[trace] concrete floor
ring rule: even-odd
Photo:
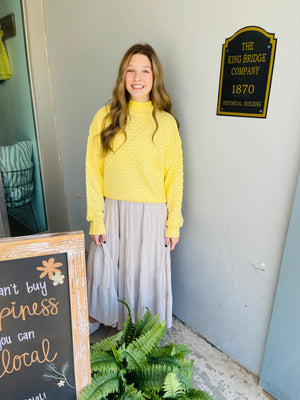
[[[185,344],[191,351],[189,358],[194,359],[193,380],[193,387],[208,393],[216,400],[266,400],[275,399],[258,386],[258,378],[239,365],[226,355],[214,347],[180,321],[174,317],[172,328],[168,329],[163,339],[163,344],[170,342],[177,344]],[[110,327],[103,326],[91,336],[91,343],[94,343],[103,338],[115,334],[117,330]]]

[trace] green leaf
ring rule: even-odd
[[[158,347],[152,350],[151,355],[153,357],[164,357],[170,355],[172,355],[171,354],[173,350],[174,344],[172,343],[170,343],[163,346]]]
[[[172,343],[168,343],[170,344],[153,349],[153,350],[148,358],[148,362],[151,363],[162,363],[169,362],[171,365],[176,366],[180,366],[180,363],[185,361],[184,360],[185,356],[190,353],[190,351],[186,346],[182,345],[176,345]]]
[[[150,353],[160,342],[164,334],[166,329],[165,325],[165,321],[163,321],[158,325],[154,326],[151,330],[138,338],[134,341],[128,345],[127,350],[130,351],[134,349],[141,351],[146,355]]]
[[[87,385],[84,389],[80,397],[80,400],[98,400],[102,398],[105,398],[108,394],[113,393],[119,390],[119,381],[117,373],[112,373],[108,374],[98,374],[96,377],[92,378],[92,382],[91,385]]]
[[[149,365],[151,366],[146,366],[140,370],[135,370],[128,374],[128,381],[135,384],[140,390],[147,393],[151,391],[158,392],[162,392],[164,381],[167,374],[172,371],[170,367],[166,366],[158,365]]]
[[[91,371],[93,372],[106,370],[104,371],[108,372],[117,372],[119,371],[119,367],[113,356],[109,353],[102,351],[95,351],[90,355],[91,361]]]
[[[121,300],[118,301],[121,303],[127,308],[128,312],[127,319],[124,324],[123,326],[122,333],[122,343],[124,343],[127,345],[133,341],[131,340],[134,340],[135,329],[136,327],[134,323],[132,321],[130,309],[127,303]]]
[[[163,346],[161,346],[155,349],[154,350],[151,355],[154,357],[166,356],[169,355],[179,360],[184,360],[184,359],[187,355],[191,353],[191,352],[185,345],[170,343]]]
[[[159,317],[159,314],[153,317],[149,309],[147,307],[146,310],[141,319],[137,319],[137,322],[135,332],[135,339],[151,330],[154,325],[156,325]]]
[[[136,321],[135,334],[135,338],[139,337],[142,333],[143,330],[146,326],[146,331],[148,331],[152,321],[152,315],[149,309],[147,307],[146,310],[142,317],[139,319],[137,316]],[[144,331],[143,333],[145,333]]]
[[[111,344],[111,348],[114,358],[118,365],[121,365],[121,352],[118,350],[112,345]]]
[[[185,396],[186,399],[195,400],[214,400],[208,393],[198,390],[192,389],[188,391]]]
[[[161,396],[158,394],[154,392],[150,392],[149,395],[145,396],[145,394],[144,397],[146,397],[147,399],[154,400],[161,400]]]
[[[116,348],[118,348],[122,338],[122,331],[121,331],[116,334],[112,336],[105,339],[103,339],[91,346],[91,352],[96,351],[109,351],[111,350],[111,346],[113,346]]]
[[[179,380],[182,384],[184,389],[188,390],[192,388],[191,379],[193,360],[188,360],[184,361],[180,366],[180,367],[173,368],[172,372],[174,372],[177,376]]]
[[[142,395],[142,393],[135,388],[134,385],[128,385],[123,393],[117,398],[120,400],[144,400],[144,398]]]
[[[127,362],[127,367],[128,371],[141,368],[147,363],[147,359],[145,354],[141,351],[134,349],[128,349],[129,345],[125,350],[120,352],[120,356],[122,360],[125,358]]]
[[[191,352],[188,348],[188,347],[182,344],[176,344],[178,345],[173,345],[171,353],[172,356],[176,358],[184,360],[184,359],[187,355],[191,353]]]
[[[172,373],[168,373],[165,379],[163,386],[164,393],[163,397],[166,398],[176,398],[184,394],[184,391],[182,386],[175,373],[170,372]]]
[[[181,363],[180,360],[178,360],[170,356],[160,357],[150,357],[152,356],[148,357],[148,363],[150,364],[154,364],[167,365],[173,368],[178,367],[180,367]]]

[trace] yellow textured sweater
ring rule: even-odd
[[[157,112],[158,129],[152,141],[153,133],[156,127],[152,114],[153,106],[152,102],[143,103],[130,101],[129,106],[129,115],[127,119],[126,130],[127,140],[121,131],[116,135],[113,144],[113,152],[109,152],[105,157],[101,157],[99,132],[101,131],[103,119],[108,111],[106,107],[101,108],[96,114],[91,124],[88,139],[86,159],[87,220],[91,222],[89,234],[99,235],[105,233],[105,228],[103,220],[104,204],[104,197],[119,200],[152,203],[167,203],[168,217],[166,223],[166,237],[178,237],[180,228],[183,222],[181,214],[183,179],[183,171],[181,142],[176,122],[173,116],[166,112],[162,111]]]

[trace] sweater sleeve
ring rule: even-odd
[[[166,233],[166,237],[179,237],[180,228],[183,224],[183,220],[181,212],[183,185],[183,164],[181,140],[178,131],[176,121],[174,121],[172,133],[166,156],[165,169],[165,180],[164,178],[168,215],[166,224],[167,228]]]
[[[100,146],[100,138],[99,133],[101,129],[104,116],[105,116],[105,109],[101,108],[96,114],[91,124],[88,137],[86,157],[86,188],[87,210],[87,219],[90,223],[89,235],[98,235],[106,233],[105,227],[103,219],[104,213],[104,200],[103,196],[104,190],[104,159],[101,155]]]

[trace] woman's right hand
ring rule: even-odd
[[[96,246],[97,245],[101,245],[106,243],[106,235],[104,234],[100,235],[90,235],[92,239]]]

